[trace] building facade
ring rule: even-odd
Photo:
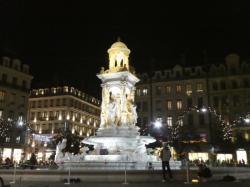
[[[31,152],[36,152],[39,160],[47,160],[52,153],[55,149],[55,145],[52,144],[52,140],[50,138],[54,135],[66,130],[66,129],[70,129],[73,135],[76,133],[80,136],[85,137],[94,134],[100,123],[100,100],[86,94],[73,87],[63,86],[65,87],[57,87],[41,89],[33,89],[30,96],[29,101],[29,110],[28,117],[33,130],[35,133],[31,135],[28,142],[30,146],[29,150],[27,150],[27,158],[29,158]]]
[[[182,130],[181,132],[182,140],[189,143],[210,144],[214,144],[222,139],[223,134],[217,134],[223,127],[217,119],[221,116],[227,125],[232,125],[238,117],[250,111],[249,103],[250,97],[250,65],[245,62],[240,62],[239,56],[235,54],[231,54],[225,57],[225,63],[216,65],[189,67],[184,67],[177,65],[174,68],[163,71],[155,71],[151,75],[144,73],[139,75],[141,82],[138,84],[136,92],[136,99],[138,114],[138,125],[140,127],[161,138],[168,138],[170,134],[162,129],[182,123]],[[243,139],[249,140],[249,131],[237,125],[233,127],[233,136],[232,141],[236,142],[239,137],[239,130]],[[153,127],[154,121],[161,121],[163,128],[159,129]],[[200,146],[197,151],[201,152],[208,151],[208,149],[204,149]],[[208,158],[207,154],[204,158]],[[238,135],[236,136],[236,131]]]
[[[8,57],[3,57],[0,61],[0,113],[1,127],[0,150],[0,157],[4,160],[8,157],[14,160],[19,161],[21,158],[25,145],[25,138],[27,121],[26,117],[28,108],[28,101],[29,93],[31,82],[33,78],[29,72],[29,66],[21,63],[20,59],[12,59]],[[4,127],[9,126],[9,129],[4,133]]]

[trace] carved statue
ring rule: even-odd
[[[127,106],[126,104],[127,110],[127,121],[128,125],[135,125],[136,121],[137,123],[137,118],[136,105],[135,107],[134,102],[132,98],[130,97],[132,96],[127,96],[127,104],[126,102]]]
[[[66,146],[67,140],[68,139],[64,139],[60,142],[59,142],[56,148],[56,152],[55,159],[56,162],[60,162],[64,157],[64,155],[62,151]]]
[[[102,90],[102,100],[101,111],[102,109],[101,116],[101,122],[100,126],[103,128],[107,126],[108,124],[108,117],[107,108],[109,101],[109,95],[110,95],[107,88],[106,87],[105,85]]]
[[[116,117],[116,113],[117,107],[114,97],[113,98],[112,94],[110,94],[110,98],[108,106],[108,112],[107,110],[108,114],[108,125],[112,125],[115,124]]]

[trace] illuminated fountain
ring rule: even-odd
[[[147,166],[146,165],[150,162],[158,161],[158,157],[148,154],[145,145],[155,142],[155,139],[149,136],[139,136],[139,127],[136,126],[137,120],[137,116],[136,107],[134,103],[135,85],[139,80],[136,76],[134,70],[129,64],[129,57],[130,51],[124,43],[117,41],[108,49],[109,59],[109,69],[105,70],[103,67],[97,76],[102,82],[102,94],[101,117],[100,127],[97,131],[95,136],[89,137],[83,140],[83,143],[93,145],[95,150],[92,154],[86,154],[74,156],[69,154],[63,156],[59,150],[57,155],[62,155],[57,157],[56,163],[69,161],[90,162],[105,162],[110,163],[114,162],[117,163],[126,161],[134,163],[135,168]]]

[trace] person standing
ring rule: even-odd
[[[169,163],[171,157],[171,153],[167,143],[163,143],[163,148],[161,152],[162,166],[162,170],[163,178],[162,182],[166,182],[166,168],[167,166],[167,170],[169,177],[169,179],[172,180],[173,178]]]

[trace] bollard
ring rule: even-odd
[[[67,185],[70,185],[71,172],[71,168],[69,166],[68,178],[66,183],[63,184]]]
[[[188,184],[190,183],[189,170],[189,162],[187,158],[186,163],[186,182],[183,183]]]
[[[128,156],[126,156],[126,159],[127,161],[125,161],[125,165],[124,176],[124,183],[123,184],[127,185],[128,184],[127,179],[127,167]]]
[[[15,161],[14,166],[13,179],[14,180],[9,183],[11,184],[15,184],[16,182],[16,168],[17,166]]]

